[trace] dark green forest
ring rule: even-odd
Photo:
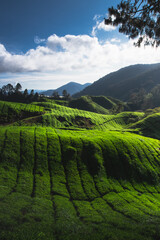
[[[35,94],[33,89],[32,91],[31,89],[30,94],[26,88],[22,93],[22,87],[20,83],[17,83],[14,87],[13,85],[9,83],[9,84],[1,86],[3,87],[1,88],[0,89],[0,100],[11,101],[15,102],[30,103],[34,101],[39,101],[40,99],[39,94],[36,92]]]
[[[131,110],[135,111],[136,110],[145,110],[149,108],[154,108],[160,106],[160,86],[159,82],[160,70],[160,64],[136,64],[138,65],[129,66],[121,69],[115,72],[113,72],[103,77],[95,82],[91,85],[86,88],[82,91],[74,95],[75,98],[86,95],[97,96],[103,95],[104,96],[108,96],[119,99],[129,104]]]

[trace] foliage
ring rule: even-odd
[[[103,77],[79,93],[76,94],[75,97],[85,96],[86,95],[93,96],[97,96],[97,100],[102,95],[109,99],[118,106],[121,106],[121,111],[131,110],[132,111],[155,107],[159,104],[159,100],[158,95],[155,96],[155,100],[153,101],[154,95],[153,97],[152,91],[154,88],[158,88],[160,72],[160,63],[156,64],[139,64],[123,68],[115,72],[113,72]],[[127,104],[132,101],[134,101],[131,105]],[[122,101],[117,102],[117,98]],[[143,101],[145,101],[145,105],[143,105]],[[146,95],[151,94],[148,96]],[[101,105],[103,107],[105,106]],[[157,98],[157,103],[156,101]],[[148,103],[148,107],[147,106]]]
[[[123,33],[127,35],[131,38],[133,39],[139,37],[138,42],[137,40],[136,46],[140,46],[143,41],[145,45],[150,45],[158,47],[160,43],[160,1],[158,0],[127,0],[129,1],[122,0],[117,6],[116,8],[112,7],[108,9],[109,15],[107,19],[105,19],[105,24],[110,24],[114,26],[116,26],[120,25],[119,28],[119,32]]]
[[[71,98],[70,94],[67,92],[68,91],[64,89],[62,93],[64,99],[66,99],[66,100]]]
[[[0,102],[1,113],[7,112],[8,118],[12,112],[6,110],[8,106],[20,114],[24,110],[32,111],[36,114],[41,111],[41,118],[34,117],[28,118],[8,126],[0,125],[0,220],[1,228],[0,233],[1,239],[8,240],[72,240],[88,240],[123,239],[153,240],[160,238],[159,226],[160,222],[160,188],[159,184],[160,180],[160,142],[156,139],[145,137],[148,133],[157,133],[155,137],[160,138],[158,127],[160,114],[151,111],[149,116],[142,112],[125,112],[107,115],[70,108],[51,100],[44,102],[37,102],[33,104],[24,104],[4,102]],[[94,98],[97,102],[112,105],[112,98],[109,103],[107,98]],[[85,125],[87,120],[90,125]]]
[[[39,127],[21,127],[17,128],[13,127],[4,127],[0,130],[1,134],[0,143],[1,161],[0,165],[1,171],[0,179],[1,197],[0,213],[1,231],[1,235],[5,239],[43,239],[54,240],[58,236],[59,239],[82,239],[89,240],[91,235],[96,240],[109,238],[110,239],[125,239],[126,237],[132,239],[155,239],[155,235],[159,237],[158,226],[160,217],[159,210],[160,204],[158,199],[159,187],[159,178],[160,164],[157,153],[157,149],[159,146],[159,141],[152,139],[129,133],[93,131],[77,131],[72,132]],[[147,151],[150,145],[151,152]]]
[[[73,108],[77,108],[83,110],[94,112],[106,114],[108,113],[108,110],[99,105],[95,102],[92,101],[91,97],[87,96],[84,96],[78,99],[72,100],[73,101],[69,102],[69,106]]]
[[[56,91],[54,91],[52,95],[53,98],[56,99],[60,99],[59,93]]]
[[[39,101],[40,99],[40,97],[38,93],[36,92],[34,95],[34,90],[31,90],[30,94],[28,94],[28,90],[26,88],[23,93],[22,91],[22,87],[18,82],[14,88],[11,84],[4,85],[0,90],[0,100],[11,101],[18,102],[29,103],[35,101]]]
[[[12,102],[0,101],[0,124],[12,123],[14,122],[22,119],[31,117],[41,115],[43,112],[44,114],[44,108],[42,107],[30,104],[14,103]]]

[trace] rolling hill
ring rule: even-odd
[[[160,84],[160,78],[159,80],[160,72],[160,64],[147,64],[145,65],[141,64],[137,64],[139,65],[135,65],[123,68],[115,72],[113,72],[103,77],[89,86],[80,92],[74,95],[74,97],[78,97],[86,95],[98,96],[101,95],[114,97],[124,101],[128,101],[133,93],[137,93],[140,89],[144,89],[146,92],[150,92],[152,88],[153,88],[158,84]]]
[[[116,114],[101,114],[61,105],[56,101],[51,100],[44,102],[37,102],[30,104],[13,103],[0,101],[0,222],[0,239],[5,240],[95,240],[158,240],[160,236],[160,142],[160,132],[156,131],[160,117],[159,113],[152,113],[148,116],[142,112],[123,112]],[[104,107],[112,107],[113,102],[106,98],[93,98],[93,100]],[[151,129],[150,136],[146,128]]]
[[[112,97],[98,96],[82,96],[82,97],[75,99],[70,100],[68,106],[70,107],[93,112],[106,114],[113,113],[117,113],[122,111],[129,110],[129,108],[127,104],[117,99],[111,98]]]
[[[63,90],[65,90],[71,95],[75,94],[75,93],[79,92],[91,84],[89,83],[87,83],[83,85],[75,82],[69,82],[69,83],[62,86],[54,90],[52,89],[45,91],[41,92],[41,94],[44,94],[46,96],[52,96],[53,92],[58,92],[61,97],[62,95]]]

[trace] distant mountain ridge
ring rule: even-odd
[[[41,94],[43,94],[47,96],[51,96],[55,91],[59,93],[59,95],[62,95],[63,90],[65,90],[71,95],[76,94],[76,93],[81,91],[88,86],[92,84],[89,83],[83,84],[84,85],[74,82],[70,82],[56,89],[50,89],[46,91],[41,92]]]
[[[98,96],[101,95],[114,97],[124,101],[128,101],[132,93],[134,93],[138,91],[143,88],[146,92],[148,92],[154,87],[158,84],[160,84],[160,63],[156,63],[158,64],[139,64],[126,67],[119,70],[115,72],[113,72],[103,77],[86,88],[80,92],[74,95],[74,97],[78,97],[86,95]]]
[[[38,92],[36,93],[41,94],[44,90],[33,89],[34,91],[34,93]],[[32,90],[32,89],[28,89],[28,93],[30,94]]]

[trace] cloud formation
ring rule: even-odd
[[[39,72],[39,74],[43,74],[43,80],[45,73],[50,74],[50,80],[52,75],[55,80],[57,75],[66,78],[65,75],[71,76],[70,81],[74,81],[76,75],[78,74],[78,79],[85,79],[85,81],[95,81],[99,77],[118,69],[132,64],[143,63],[153,63],[160,62],[160,48],[154,49],[156,48],[147,47],[135,48],[133,45],[133,41],[129,41],[124,43],[116,39],[111,39],[110,41],[100,42],[96,36],[82,35],[67,35],[60,37],[54,34],[48,37],[44,46],[38,46],[34,49],[31,49],[24,54],[13,54],[7,51],[4,45],[0,44],[0,73],[30,73]]]
[[[116,27],[111,25],[106,25],[104,24],[104,20],[100,22],[98,19],[96,22],[96,25],[92,28],[92,32],[91,35],[95,37],[96,36],[98,31],[101,30],[108,32],[116,30]]]
[[[37,36],[34,37],[34,42],[37,44],[39,44],[46,41],[46,39],[42,39]]]
[[[106,25],[104,22],[104,18],[102,21],[102,15],[95,15],[93,19],[96,23],[95,24],[92,29],[91,35],[94,37],[96,36],[98,31],[102,30],[106,32],[110,32],[116,30],[116,27],[111,25]],[[107,15],[106,16],[107,18]]]

